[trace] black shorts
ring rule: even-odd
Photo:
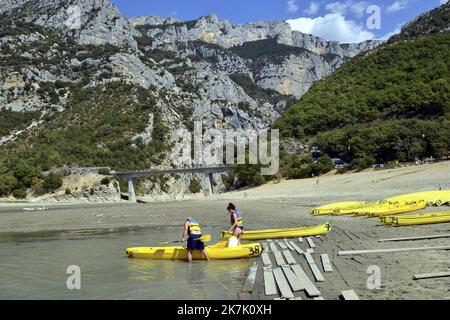
[[[189,236],[187,243],[187,249],[192,251],[193,250],[203,250],[205,247],[204,243],[202,241],[198,240],[202,235],[191,235],[193,236]]]

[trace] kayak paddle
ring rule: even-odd
[[[211,241],[211,235],[205,235],[201,237],[197,240],[199,240],[203,242],[207,242]],[[158,243],[161,245],[169,244],[174,243],[179,243],[183,242],[178,240],[176,241],[171,241]]]

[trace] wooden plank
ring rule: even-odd
[[[285,241],[285,245],[286,245],[288,249],[294,251],[295,250],[292,246],[288,241]]]
[[[430,273],[413,275],[413,279],[415,280],[424,279],[436,278],[441,277],[450,277],[450,272],[440,272],[436,273]]]
[[[311,254],[307,252],[304,255],[305,259],[307,260],[308,264],[315,264],[315,262]]]
[[[274,252],[273,252],[275,257],[276,263],[279,266],[285,265],[287,264],[284,258],[283,257],[282,253],[280,251],[276,251]]]
[[[264,266],[272,266],[272,262],[271,261],[268,253],[267,252],[263,252],[261,255],[261,256],[263,263]]]
[[[422,236],[414,237],[409,237],[397,238],[383,239],[377,240],[380,242],[400,241],[409,241],[420,240],[431,239],[442,238],[446,238],[450,237],[450,234],[443,234],[439,235]]]
[[[344,299],[347,300],[360,300],[359,298],[354,291],[355,290],[346,290],[341,292]]]
[[[244,283],[243,287],[241,291],[246,292],[253,292],[255,283],[255,281],[258,269],[258,265],[256,264],[255,264],[251,267],[250,268],[248,274]]]
[[[323,254],[319,257],[321,257],[321,261],[323,266],[324,272],[333,272],[333,269],[331,263],[327,254]]]
[[[264,267],[263,269],[264,281],[265,295],[267,296],[279,294],[276,288],[275,280],[272,272],[272,268],[270,267]]]
[[[304,286],[302,284],[300,280],[293,271],[290,266],[282,266],[282,269],[289,283],[292,290],[292,291],[296,292],[299,291],[304,290]]]
[[[386,253],[399,252],[416,251],[437,250],[450,250],[450,246],[435,246],[434,247],[430,247],[408,248],[401,248],[385,249],[363,250],[343,251],[339,251],[338,254],[339,256],[350,255],[366,254],[375,253]]]
[[[320,296],[321,297],[316,297],[312,300],[326,300],[324,298]]]
[[[321,295],[320,291],[317,288],[304,271],[298,263],[297,265],[290,266],[295,274],[296,274],[300,281],[306,292],[309,297],[316,297]]]
[[[286,250],[284,250],[282,251],[285,258],[288,264],[297,264],[297,262],[292,255],[290,251]]]
[[[280,247],[280,248],[284,250],[288,248],[287,247],[284,243],[280,241],[276,241]]]
[[[263,246],[263,250],[267,252],[269,252],[269,248],[267,242],[263,242],[262,244]]]
[[[276,297],[272,300],[287,300],[285,298],[277,297]]]
[[[272,270],[276,283],[281,293],[281,297],[289,299],[290,298],[294,298],[294,295],[287,281],[281,268],[276,268]]]
[[[276,246],[274,242],[270,242],[269,245],[271,251],[274,252],[278,251],[278,248]]]
[[[325,280],[319,269],[316,264],[310,253],[305,253],[305,255],[304,255],[317,282],[321,282],[325,281]]]
[[[303,243],[303,238],[301,237],[298,238],[299,243]]]
[[[312,238],[308,237],[306,239],[310,248],[315,248],[316,246],[313,241]]]
[[[306,252],[312,254],[314,253],[314,249],[310,248],[308,248],[307,250],[306,248]]]
[[[293,242],[290,242],[291,245],[299,255],[303,255],[304,253],[304,251],[300,248]]]

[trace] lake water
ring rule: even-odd
[[[249,259],[204,261],[195,261],[190,265],[184,261],[144,260],[127,259],[124,253],[125,247],[154,246],[160,242],[180,239],[182,230],[173,228],[150,228],[116,233],[99,234],[89,232],[84,234],[70,233],[58,233],[42,236],[24,236],[0,241],[0,299],[174,299],[178,300],[189,299],[236,299],[251,262]],[[81,271],[81,290],[69,290],[65,284],[70,274],[65,273],[70,265],[79,266]],[[218,241],[219,230],[204,230],[205,234],[211,234]]]

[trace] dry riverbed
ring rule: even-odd
[[[450,224],[444,224],[399,228],[381,226],[376,219],[347,216],[338,217],[332,216],[312,217],[309,213],[310,208],[332,202],[351,200],[377,200],[401,194],[429,190],[450,189],[450,161],[438,164],[324,177],[313,179],[285,181],[277,184],[268,184],[258,188],[224,194],[202,199],[167,203],[131,204],[102,204],[46,205],[50,210],[23,213],[22,208],[35,206],[31,204],[0,204],[0,238],[8,238],[26,235],[64,232],[79,233],[97,233],[156,226],[181,226],[187,214],[199,219],[207,233],[209,228],[227,228],[229,219],[225,209],[229,201],[234,202],[244,214],[245,224],[250,229],[317,225],[327,222],[332,223],[332,230],[327,236],[316,239],[316,263],[320,263],[319,254],[327,253],[332,261],[334,272],[325,274],[325,281],[316,284],[325,299],[337,299],[340,291],[351,288],[363,299],[450,299],[450,277],[425,280],[412,280],[412,274],[446,271],[450,269],[450,251],[429,251],[348,256],[337,256],[337,251],[344,250],[450,245],[450,238],[416,241],[379,243],[378,239],[387,238],[430,235],[450,232]],[[382,288],[374,291],[367,289],[368,267],[373,265],[380,267]],[[258,274],[256,290],[253,298],[266,298],[262,295],[261,269]],[[432,211],[449,210],[449,207],[426,209]],[[213,234],[214,239],[219,240],[219,235]],[[304,271],[310,271],[305,264]]]

